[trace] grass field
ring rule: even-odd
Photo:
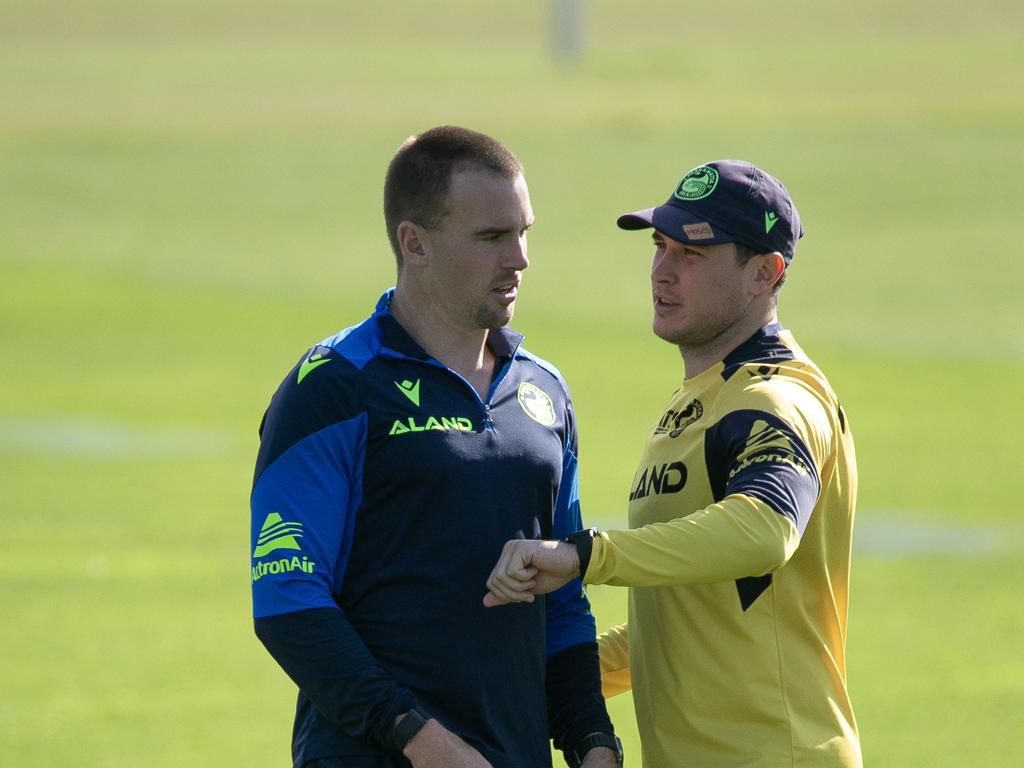
[[[1024,263],[1016,249],[1024,239],[1024,4],[1010,2],[784,0],[770,4],[594,1],[586,4],[587,55],[575,65],[554,63],[548,51],[547,4],[503,2],[375,2],[192,0],[0,0],[0,496],[5,544],[0,562],[0,760],[3,766],[273,766],[287,764],[293,688],[252,636],[249,610],[248,497],[260,415],[277,383],[308,345],[364,317],[393,276],[380,213],[383,169],[395,148],[409,134],[446,121],[468,125],[505,139],[526,165],[537,221],[530,243],[532,262],[515,322],[533,351],[556,362],[573,387],[582,433],[582,491],[589,520],[624,525],[625,499],[643,437],[681,376],[678,356],[649,333],[646,238],[614,229],[616,214],[664,200],[686,169],[719,156],[748,158],[787,181],[808,230],[782,298],[782,318],[827,372],[843,399],[858,438],[861,484],[849,651],[850,682],[869,765],[1016,767],[1024,750],[1024,528],[1016,499],[1024,422]],[[624,591],[596,587],[591,591],[601,627],[624,619]],[[638,755],[630,701],[611,702],[629,753]]]

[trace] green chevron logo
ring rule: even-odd
[[[778,221],[778,216],[774,212],[768,211],[765,214],[765,232],[770,233],[772,229]]]
[[[321,354],[311,355],[304,359],[300,365],[297,380],[297,384],[301,384],[304,378],[313,370],[321,365],[330,362],[330,358],[326,358]]]
[[[302,524],[284,521],[281,515],[275,512],[268,514],[261,529],[253,555],[254,558],[259,558],[279,549],[302,550],[296,539],[302,537]]]
[[[420,381],[418,378],[415,383],[405,380],[401,382],[394,382],[397,388],[415,405],[419,408],[420,402],[419,394],[420,388]]]

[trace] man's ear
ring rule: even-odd
[[[426,266],[429,260],[425,240],[428,235],[426,231],[414,222],[405,220],[398,224],[396,233],[399,246],[402,252],[404,264],[415,267]]]
[[[759,296],[771,291],[783,276],[786,268],[785,260],[779,252],[769,252],[757,256],[758,263],[754,278],[753,294]]]

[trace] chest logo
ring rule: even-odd
[[[529,417],[540,424],[547,426],[553,425],[555,421],[555,411],[551,398],[540,388],[528,382],[522,382],[519,386],[517,394],[518,402]]]
[[[397,388],[415,405],[419,408],[420,402],[420,381],[418,378],[414,383],[406,379],[401,382],[394,382]]]
[[[689,426],[697,421],[702,417],[704,410],[702,403],[695,399],[680,411],[667,410],[655,428],[654,434],[658,435],[667,433],[670,438],[676,438]]]
[[[643,468],[642,472],[636,480],[629,497],[630,501],[644,498],[650,495],[657,495],[679,493],[685,486],[688,475],[687,468],[681,460]]]
[[[466,417],[442,417],[428,416],[421,424],[417,422],[417,417],[411,416],[404,420],[395,420],[388,434],[391,436],[430,431],[449,432],[447,431],[470,432],[474,431],[473,423]]]

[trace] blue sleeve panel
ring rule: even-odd
[[[596,624],[580,578],[577,577],[546,597],[546,651],[548,658],[573,645],[594,642],[596,637]],[[553,514],[552,535],[554,539],[559,540],[583,527],[580,506],[578,479],[578,463],[574,450],[576,446],[576,433],[574,424],[570,422],[569,431],[570,436],[564,452],[562,474]]]
[[[370,739],[386,749],[395,718],[417,704],[412,694],[398,686],[394,680],[381,669],[340,610],[333,608],[309,610],[258,619],[254,622],[256,634],[277,662],[324,716],[351,735]]]
[[[546,597],[546,621],[547,653],[545,686],[548,708],[549,732],[556,748],[563,751],[574,746],[587,735],[597,732],[612,733],[613,729],[602,694],[595,621],[580,578],[576,578]],[[571,404],[567,409],[567,443],[564,451],[562,473],[552,520],[552,536],[558,540],[583,527],[578,480],[577,437]]]
[[[333,595],[339,592],[352,542],[355,513],[361,501],[361,478],[366,417],[360,416],[325,428],[297,442],[265,469],[254,486],[251,500],[253,557],[252,576],[254,618],[313,608],[336,607]]]
[[[778,513],[792,520],[801,535],[806,528],[820,492],[820,477],[813,458],[805,443],[788,424],[774,414],[756,410],[738,410],[729,413],[708,431],[705,440],[705,454],[708,474],[715,500],[719,501],[728,495],[739,493],[761,500]]]

